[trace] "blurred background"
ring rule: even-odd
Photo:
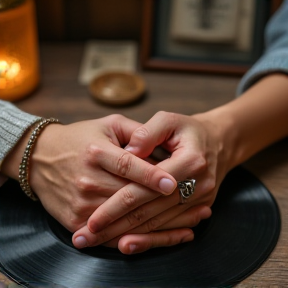
[[[251,59],[260,56],[254,53],[254,44],[260,45],[258,41],[251,41],[248,51],[236,53],[235,62],[218,57],[221,52],[234,58],[234,38],[240,39],[241,34],[236,31],[232,43],[203,44],[207,49],[207,61],[195,55],[182,57],[182,44],[189,54],[191,46],[200,47],[197,43],[183,42],[169,38],[170,12],[175,11],[169,5],[174,2],[166,0],[71,0],[0,0],[0,98],[12,101],[26,99],[17,103],[17,106],[32,114],[60,118],[65,123],[105,116],[114,113],[120,113],[130,118],[144,122],[160,110],[172,111],[176,113],[189,114],[202,112],[218,106],[234,98],[237,85],[241,77],[251,64]],[[141,74],[146,91],[136,89],[139,81],[134,85],[136,93],[131,88],[133,84],[109,78],[104,85],[103,81],[96,88],[103,89],[96,95],[92,81],[84,83],[79,81],[83,66],[91,74],[100,67],[99,61],[93,61],[101,58],[102,62],[111,62],[112,57],[108,55],[113,49],[106,49],[103,57],[86,58],[86,44],[92,40],[117,40],[124,40],[136,44],[137,56],[129,52],[134,74]],[[252,22],[262,14],[261,9],[266,6],[269,15],[261,22],[260,29],[256,29],[259,25],[252,25],[260,39],[264,30],[264,23],[277,9],[283,0],[246,0],[245,3],[258,5],[248,20]],[[215,1],[205,0],[183,0],[176,3],[227,3],[232,7],[232,3],[244,4],[243,0],[232,2],[228,0]],[[112,88],[116,91],[121,90],[121,96],[116,95],[114,106],[107,100],[111,95]],[[1,10],[1,6],[14,2],[20,4],[14,9]],[[117,99],[129,97],[131,101],[125,106],[118,105]],[[171,51],[162,50],[157,54],[153,54],[158,48],[158,41],[165,48],[171,46]],[[98,94],[108,92],[105,105],[99,99]],[[36,5],[36,26],[31,10],[32,2]],[[251,57],[246,61],[238,61],[238,53]],[[115,55],[121,55],[121,49],[116,49]],[[242,18],[245,13],[240,9],[238,13]],[[39,43],[40,56],[38,61],[38,45]],[[184,13],[187,6],[181,6]],[[26,15],[24,24],[22,15]],[[244,26],[237,23],[238,28]],[[175,42],[178,46],[174,50]],[[217,59],[210,59],[211,55]],[[132,91],[134,95],[127,95]],[[245,29],[249,32],[253,29]]]
[[[39,41],[81,41],[93,38],[104,39],[119,39],[140,40],[142,13],[142,1],[134,0],[82,0],[35,0],[39,35]]]

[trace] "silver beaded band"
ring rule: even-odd
[[[31,134],[27,146],[26,146],[22,160],[19,166],[19,181],[21,188],[28,197],[35,201],[39,200],[38,199],[36,195],[32,190],[29,184],[29,165],[30,157],[32,153],[34,146],[39,135],[42,131],[44,127],[45,127],[49,124],[55,123],[59,123],[58,119],[51,118],[49,119],[41,119],[37,126],[36,127]]]

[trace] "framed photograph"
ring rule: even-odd
[[[142,42],[141,49],[141,62],[144,69],[155,69],[181,71],[187,71],[234,74],[244,74],[249,68],[261,55],[264,47],[263,42],[264,29],[268,20],[281,4],[282,0],[159,0],[143,0],[144,5]]]

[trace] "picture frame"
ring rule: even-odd
[[[278,9],[282,2],[281,0],[170,0],[143,0],[143,20],[140,58],[142,69],[201,72],[217,74],[227,74],[240,75],[244,74],[261,55],[264,47],[263,37],[266,24],[271,15]],[[210,13],[210,27],[213,33],[209,33],[205,26],[209,25],[204,23],[207,16],[207,7],[202,4],[211,5],[212,1],[215,2],[208,12]],[[232,3],[229,7],[224,5],[234,2],[238,2],[237,7]],[[206,9],[206,16],[203,11],[199,13],[200,9]],[[199,3],[203,6],[199,9]],[[226,11],[223,7],[227,7]],[[203,23],[199,24],[199,20]]]

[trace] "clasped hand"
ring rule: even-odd
[[[143,125],[119,115],[113,115],[96,120],[85,121],[67,125],[49,125],[39,139],[32,156],[31,177],[31,186],[48,212],[73,234],[73,244],[78,248],[103,244],[110,247],[117,247],[122,253],[129,254],[142,252],[154,247],[175,245],[179,243],[194,240],[193,231],[189,228],[196,225],[203,219],[210,217],[211,213],[210,208],[214,201],[220,184],[227,171],[224,164],[225,154],[222,147],[219,134],[212,123],[205,121],[199,116],[187,116],[171,113],[159,112]],[[195,194],[184,204],[179,204],[179,195],[176,182],[187,178],[193,178],[197,181]],[[161,146],[170,153],[170,157],[154,165],[145,160],[157,146]]]

